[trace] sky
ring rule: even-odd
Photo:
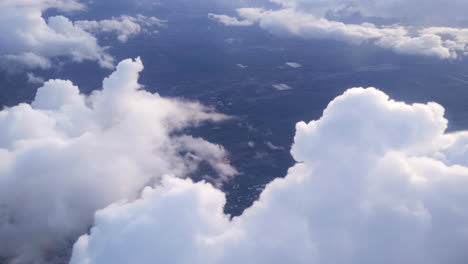
[[[468,125],[467,87],[468,23],[464,12],[468,7],[467,1],[407,0],[269,0],[253,1],[201,0],[118,0],[0,0],[0,241],[0,264],[202,263],[207,264],[253,263],[344,264],[398,263],[463,264],[468,261]]]

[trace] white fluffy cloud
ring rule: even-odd
[[[2,41],[0,44],[0,55],[2,59],[11,62],[15,62],[30,68],[47,68],[51,66],[51,59],[62,56],[70,57],[73,61],[93,60],[98,62],[102,67],[112,67],[113,60],[98,43],[96,38],[91,34],[76,26],[67,18],[63,16],[58,16],[50,17],[47,21],[42,17],[42,12],[50,8],[57,8],[63,10],[75,10],[83,7],[73,0],[53,1],[42,0],[38,1],[20,0],[22,1],[6,0],[0,3],[0,33],[2,36]]]
[[[446,59],[453,59],[463,55],[468,51],[468,42],[466,38],[466,30],[447,26],[442,32],[440,25],[453,26],[453,22],[439,22],[438,20],[431,24],[415,19],[404,19],[408,17],[414,18],[410,14],[422,13],[420,7],[424,6],[422,10],[430,9],[435,13],[444,10],[441,5],[433,4],[434,1],[425,1],[426,4],[416,5],[411,1],[359,1],[344,1],[340,0],[332,1],[324,1],[320,0],[306,1],[298,0],[294,1],[270,0],[282,6],[278,9],[268,10],[257,8],[242,8],[237,10],[239,18],[210,14],[211,17],[228,26],[246,26],[255,24],[275,34],[282,35],[291,35],[306,38],[338,40],[354,44],[371,43],[394,51],[400,54],[406,54],[430,56]],[[400,25],[391,24],[378,26],[369,22],[357,24],[345,23],[332,19],[328,15],[332,13],[336,14],[340,11],[361,13],[366,20],[371,16],[376,16],[382,18],[391,18],[399,21]],[[443,14],[450,21],[455,17],[449,14],[458,14],[451,11]],[[452,10],[459,5],[451,1],[448,8]],[[433,16],[426,16],[431,12],[427,11],[424,16],[436,20]],[[393,10],[404,10],[404,14],[396,12]],[[451,31],[447,36],[446,31]]]
[[[267,186],[259,200],[241,216],[231,220],[223,214],[224,194],[207,184],[166,177],[160,187],[145,189],[140,200],[130,203],[118,203],[98,212],[95,217],[95,225],[89,234],[81,237],[75,244],[71,264],[134,263],[192,263],[196,264],[265,263],[335,263],[340,264],[395,263],[462,264],[467,262],[468,232],[468,131],[451,134],[445,133],[447,126],[443,107],[435,103],[409,105],[391,100],[384,93],[372,88],[353,88],[331,102],[320,120],[298,123],[292,154],[299,163],[290,169],[286,178],[276,180]]]
[[[0,110],[0,259],[7,258],[10,263],[51,263],[47,256],[48,251],[55,253],[68,245],[91,226],[94,212],[116,201],[135,199],[146,185],[155,186],[166,173],[172,177],[186,177],[195,171],[200,162],[207,162],[218,172],[220,181],[235,174],[235,170],[226,163],[227,155],[223,148],[200,139],[181,134],[184,128],[197,125],[204,121],[219,121],[227,118],[199,104],[164,98],[140,89],[138,82],[139,72],[144,69],[140,59],[122,61],[114,73],[103,81],[103,89],[88,96],[80,94],[79,89],[69,81],[51,80],[38,89],[35,99],[31,104],[22,104]]]
[[[323,16],[328,12],[332,12],[346,10],[358,12],[367,17],[377,17],[397,19],[402,23],[411,25],[432,26],[460,26],[468,22],[466,18],[465,11],[468,7],[468,2],[461,0],[449,0],[445,1],[429,0],[269,0],[272,2],[277,3],[285,7],[293,8],[302,10]]]
[[[122,42],[126,42],[130,37],[136,35],[145,30],[147,31],[151,28],[156,26],[161,27],[165,25],[165,21],[158,19],[155,17],[148,17],[140,14],[136,16],[130,16],[124,15],[120,17],[98,21],[91,21],[87,20],[77,21],[75,24],[89,32],[96,33],[113,33],[117,34],[118,40]]]
[[[0,44],[0,66],[6,69],[13,70],[20,68],[49,68],[54,64],[53,59],[63,57],[67,57],[74,61],[79,62],[86,60],[96,61],[103,67],[110,68],[114,67],[114,58],[106,52],[106,48],[99,45],[98,40],[92,33],[107,32],[115,33],[120,41],[125,41],[132,36],[162,23],[163,22],[153,17],[147,17],[140,15],[133,17],[129,16],[99,21],[81,21],[73,22],[64,16],[54,16],[47,19],[43,18],[43,11],[53,8],[65,11],[80,10],[85,7],[75,0],[4,0],[0,2],[0,33],[2,37]],[[17,67],[12,67],[13,63]]]

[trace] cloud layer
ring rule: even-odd
[[[222,177],[230,177],[237,172],[226,163],[227,155],[223,148],[198,138],[193,138],[182,133],[183,128],[195,126],[205,121],[219,121],[227,118],[199,104],[164,98],[140,89],[138,82],[139,72],[143,70],[142,62],[137,59],[121,61],[114,73],[103,81],[103,89],[88,96],[80,94],[79,89],[69,81],[51,80],[38,89],[35,99],[31,104],[23,104],[0,110],[0,259],[7,258],[12,263],[54,263],[47,255],[48,251],[54,255],[67,246],[91,226],[94,212],[116,201],[136,199],[143,187],[157,185],[163,175],[169,174],[173,177],[186,177],[195,171],[200,162],[207,162]]]
[[[341,41],[358,45],[369,43],[388,49],[400,54],[431,56],[443,59],[454,59],[465,55],[468,50],[468,40],[466,36],[466,29],[459,27],[463,24],[460,17],[454,19],[459,12],[451,12],[460,7],[457,1],[452,1],[448,4],[444,3],[435,4],[436,1],[427,1],[423,4],[418,5],[411,1],[366,1],[362,0],[348,1],[337,0],[333,1],[324,1],[316,0],[310,1],[296,0],[292,1],[270,0],[279,4],[280,8],[268,10],[260,8],[242,8],[237,10],[239,18],[231,17],[224,15],[209,14],[209,17],[229,26],[248,26],[257,24],[264,29],[278,35],[287,35],[315,39],[328,39]],[[348,23],[340,21],[344,16],[359,13],[364,22]],[[372,23],[377,18],[390,20],[395,22],[381,25]],[[430,16],[433,24],[423,21],[423,17],[427,17],[431,12],[440,14],[437,17]],[[423,16],[411,16],[427,9]],[[404,10],[398,13],[394,10]],[[439,12],[447,9],[451,11]],[[467,6],[464,2],[462,6]]]
[[[409,105],[391,100],[384,93],[372,88],[353,88],[331,102],[320,119],[309,123],[302,122],[297,124],[292,154],[299,163],[290,169],[286,178],[276,180],[267,186],[259,200],[241,216],[231,220],[223,214],[224,194],[205,183],[196,183],[171,177],[165,177],[160,187],[144,189],[141,199],[131,203],[118,203],[98,212],[95,217],[95,225],[89,234],[81,237],[75,244],[71,264],[134,263],[221,263],[225,264],[236,263],[268,264],[275,263],[335,263],[339,264],[394,263],[463,264],[468,258],[468,192],[468,132],[445,134],[447,126],[443,107],[435,103]]]
[[[378,17],[396,19],[401,23],[409,25],[432,26],[453,26],[457,27],[467,25],[467,21],[464,10],[468,9],[468,2],[461,0],[450,0],[446,1],[428,0],[327,0],[270,0],[286,7],[300,9],[320,15],[324,15],[328,12],[339,11],[345,9],[359,13],[367,17]]]

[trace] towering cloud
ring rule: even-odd
[[[230,177],[237,172],[224,161],[228,158],[223,148],[200,139],[182,134],[183,129],[207,121],[219,121],[227,118],[199,104],[164,98],[142,90],[138,82],[139,72],[143,70],[142,62],[138,59],[121,61],[114,73],[103,81],[103,89],[88,96],[80,94],[79,89],[69,81],[49,80],[38,91],[32,104],[23,104],[0,110],[0,260],[7,259],[7,263],[53,263],[48,254],[56,257],[62,248],[66,248],[92,225],[94,212],[114,202],[136,199],[143,187],[157,185],[164,174],[183,178],[195,171],[200,162],[208,162],[221,177]]]
[[[468,232],[468,192],[468,132],[444,133],[447,126],[443,108],[435,103],[409,105],[391,100],[384,93],[372,88],[353,88],[331,102],[320,120],[298,123],[292,154],[299,163],[290,169],[285,179],[278,179],[268,185],[258,201],[241,216],[231,220],[223,214],[224,194],[205,183],[196,183],[171,177],[165,177],[160,187],[144,189],[141,199],[130,203],[118,203],[98,212],[95,217],[95,225],[88,234],[81,237],[75,244],[71,264],[134,263],[198,263],[208,264],[253,263],[257,264],[286,263],[340,263],[344,264],[399,263],[461,264],[467,262]]]
[[[465,30],[459,27],[467,26],[467,22],[459,11],[468,6],[465,2],[457,1],[442,2],[438,1],[423,1],[359,0],[348,1],[338,0],[328,1],[314,0],[310,1],[298,0],[269,0],[279,5],[278,9],[242,8],[237,10],[239,18],[231,17],[223,15],[209,14],[210,17],[225,25],[232,26],[248,26],[257,24],[264,29],[279,35],[290,35],[305,38],[338,40],[354,44],[370,43],[393,51],[400,54],[405,54],[429,56],[445,59],[452,59],[466,55],[468,43]],[[362,21],[346,22],[346,17],[356,13],[360,15]],[[381,22],[378,26],[373,21],[380,18]],[[441,26],[446,27],[440,31]],[[450,34],[445,34],[448,30]]]

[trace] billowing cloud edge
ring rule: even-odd
[[[197,126],[205,122],[219,122],[229,118],[198,103],[166,98],[142,89],[138,82],[139,74],[143,69],[143,62],[138,58],[134,60],[125,60],[118,64],[116,71],[103,81],[103,90],[94,91],[91,95],[83,95],[71,81],[61,80],[49,80],[39,89],[32,103],[24,103],[0,110],[0,259],[13,263],[52,263],[65,261],[51,259],[51,255],[61,257],[60,250],[66,248],[92,225],[94,212],[118,201],[131,201],[139,197],[140,191],[146,186],[157,186],[165,175],[184,178],[196,172],[199,164],[203,162],[212,167],[216,174],[204,177],[218,185],[238,173],[229,165],[228,154],[222,147],[183,133],[186,128]]]
[[[331,102],[319,120],[297,123],[292,155],[299,163],[292,167],[284,179],[278,179],[267,185],[259,200],[242,215],[231,220],[223,212],[225,195],[208,184],[166,177],[160,187],[144,189],[141,199],[131,203],[117,203],[96,213],[94,226],[89,234],[83,235],[75,244],[70,264],[134,263],[298,263],[464,263],[467,258],[466,249],[468,245],[468,218],[466,201],[468,197],[468,132],[446,133],[448,122],[444,117],[444,108],[435,103],[409,105],[391,100],[386,94],[374,88],[352,88]]]

